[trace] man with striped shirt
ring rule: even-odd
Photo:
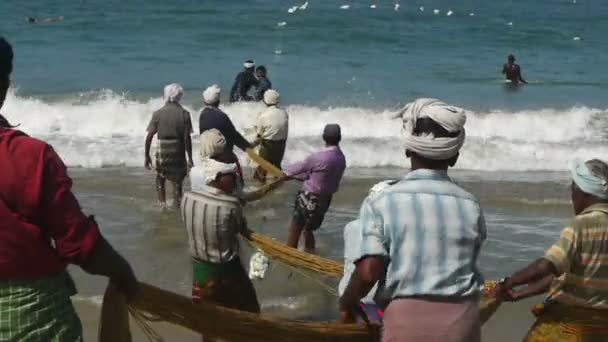
[[[498,288],[500,292],[506,300],[518,300],[544,292],[550,287],[550,292],[542,311],[536,311],[540,318],[531,331],[528,340],[533,341],[538,329],[542,329],[545,322],[570,323],[574,320],[581,322],[586,320],[593,321],[592,317],[607,317],[608,311],[608,165],[602,161],[595,159],[574,166],[571,172],[572,178],[571,194],[575,217],[570,225],[562,231],[559,241],[549,248],[544,257],[537,260],[524,269],[505,279]],[[600,329],[594,328],[588,331],[590,336],[583,336],[585,341],[608,341],[608,318],[590,325],[604,327]],[[514,288],[521,285],[529,285],[521,289]],[[587,329],[575,329],[581,333]]]
[[[237,177],[235,164],[228,164],[208,158],[201,163],[205,186],[198,192],[189,192],[185,194],[182,209],[182,216],[187,231],[193,264],[193,285],[192,296],[195,303],[201,300],[209,300],[226,307],[253,312],[260,311],[254,288],[239,259],[239,247],[238,234],[247,231],[247,224],[242,212],[240,201],[234,193],[236,188]]]
[[[484,218],[478,200],[451,180],[446,171],[455,164],[464,141],[464,125],[466,118],[463,110],[432,99],[420,99],[407,105],[402,113],[407,156],[411,159],[411,172],[400,181],[374,197],[363,201],[359,219],[362,225],[361,246],[356,263],[356,269],[340,301],[341,319],[345,322],[354,322],[359,300],[367,294],[374,284],[386,275],[383,296],[389,300],[385,309],[383,341],[470,342],[480,341],[478,306],[480,289],[483,285],[483,278],[476,265],[481,246],[486,237]]]

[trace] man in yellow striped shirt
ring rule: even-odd
[[[499,293],[507,300],[518,300],[550,290],[543,312],[526,341],[537,341],[532,336],[535,328],[552,325],[554,330],[576,321],[576,330],[582,334],[590,332],[604,342],[608,336],[608,310],[608,165],[600,160],[595,159],[576,165],[572,170],[572,180],[571,193],[575,216],[571,224],[562,231],[559,241],[548,249],[544,257],[537,260],[524,269],[505,279],[499,286]],[[605,317],[605,322],[592,322],[598,317]],[[529,285],[516,291],[514,288],[521,285]],[[547,320],[549,315],[552,323],[548,325]],[[584,339],[584,341],[595,341],[595,339]],[[597,326],[604,327],[598,331]],[[591,325],[591,330],[585,329]],[[589,322],[582,323],[581,319]],[[561,335],[550,335],[556,337]]]
[[[535,282],[544,280],[546,285],[547,278],[553,275],[558,277],[551,287],[550,299],[563,304],[601,309],[608,309],[608,165],[600,160],[591,160],[575,166],[572,172],[573,181],[572,186],[572,200],[576,216],[571,225],[563,230],[559,241],[548,250],[543,258],[536,261],[521,271],[506,279],[501,285],[501,289],[506,298],[517,300],[537,293],[529,293],[532,288],[519,291],[512,290],[515,286],[527,284],[535,286]],[[539,291],[544,286],[538,286]]]

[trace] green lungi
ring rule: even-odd
[[[286,140],[262,140],[259,150],[259,155],[264,159],[272,164],[281,170],[281,163],[283,159],[286,147]]]
[[[260,309],[255,290],[245,270],[241,264],[240,259],[237,257],[228,262],[219,264],[193,259],[193,280],[192,297],[194,304],[203,300],[215,302],[223,306],[230,308],[252,312],[259,312]]]
[[[18,280],[0,281],[0,342],[71,342],[82,341],[82,326],[72,304],[70,297],[77,292],[73,281],[67,272],[62,272],[55,275],[33,280]]]

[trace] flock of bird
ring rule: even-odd
[[[306,11],[310,3],[307,1],[302,4],[290,7],[287,11],[289,14],[293,14],[299,11]],[[338,7],[343,10],[347,10],[351,8],[351,4],[345,4]],[[394,5],[394,10],[399,12],[400,5],[397,0]],[[439,16],[442,12],[438,9],[434,9],[432,13]],[[451,16],[455,13],[451,10],[446,11],[446,16]],[[377,5],[375,3],[370,5],[370,9],[376,9]],[[426,7],[420,6],[418,11],[424,12]],[[286,22],[282,22],[277,26],[284,26]],[[469,15],[473,16],[475,15],[472,11]]]

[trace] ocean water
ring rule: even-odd
[[[306,10],[287,11],[302,2],[277,0],[75,1],[0,1],[0,33],[13,43],[16,57],[13,85],[2,113],[27,133],[50,142],[66,162],[75,181],[75,191],[85,210],[96,215],[106,236],[130,259],[140,279],[188,295],[190,279],[186,237],[177,214],[157,209],[153,174],[143,169],[145,129],[153,111],[162,106],[162,86],[175,81],[185,86],[184,105],[190,110],[195,127],[202,104],[201,93],[208,84],[217,83],[224,89],[224,99],[244,59],[251,58],[268,67],[269,75],[290,115],[290,134],[285,163],[295,162],[321,146],[320,135],[324,123],[337,122],[343,126],[343,146],[349,168],[318,238],[320,254],[339,259],[342,254],[342,227],[356,216],[361,200],[376,180],[401,177],[407,164],[400,138],[401,123],[395,116],[403,105],[419,96],[436,97],[468,109],[467,140],[452,177],[481,198],[490,233],[479,264],[489,279],[505,276],[538,257],[555,241],[571,214],[568,193],[568,168],[574,159],[597,157],[608,159],[607,139],[608,133],[608,39],[608,2],[597,0],[482,1],[478,0],[401,0],[401,10],[394,11],[392,1],[381,0],[377,9],[369,9],[369,1],[352,0],[348,10],[339,9],[347,0],[310,1]],[[317,285],[275,263],[266,281],[255,282],[265,312],[288,317],[323,319],[335,318],[337,303]],[[290,184],[245,211],[253,228],[284,240],[297,184]],[[532,321],[525,304],[505,305],[483,332],[488,341],[518,340]],[[75,301],[85,324],[88,340],[94,340],[99,300],[106,282],[74,270],[80,292]],[[506,88],[499,72],[509,53],[515,54],[530,84],[515,90]],[[248,134],[262,105],[251,103],[223,106],[238,128]],[[65,16],[64,22],[30,25],[23,17]],[[198,340],[169,329],[160,328],[173,340]]]

